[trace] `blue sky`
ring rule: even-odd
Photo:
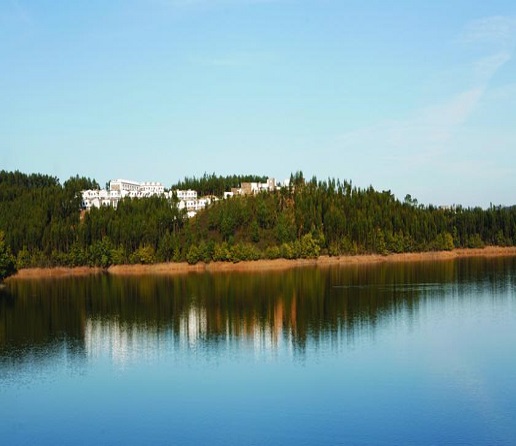
[[[47,173],[65,180],[75,174],[96,178],[101,184],[116,177],[170,184],[187,175],[249,173],[269,175],[281,179],[300,169],[308,177],[348,179],[358,186],[390,190],[401,199],[409,193],[423,203],[477,205],[516,204],[516,5],[515,1],[370,1],[316,0],[114,0],[110,1],[0,0],[0,169]]]

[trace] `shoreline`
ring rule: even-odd
[[[286,270],[299,267],[312,266],[337,266],[385,263],[417,262],[450,260],[469,257],[516,257],[516,247],[502,247],[491,246],[483,248],[467,249],[462,248],[449,251],[391,254],[385,255],[373,254],[350,256],[321,256],[316,259],[284,259],[245,261],[236,263],[228,262],[221,262],[201,263],[191,265],[185,262],[177,263],[160,263],[149,265],[113,265],[106,269],[95,267],[67,267],[45,268],[27,268],[19,270],[16,274],[6,279],[6,281],[17,280],[46,278],[75,277],[105,273],[120,276],[155,275],[174,275],[191,273],[214,272],[252,272]]]

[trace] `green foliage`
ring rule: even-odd
[[[88,250],[83,247],[77,243],[74,243],[71,247],[68,256],[68,264],[73,267],[80,266],[84,265],[89,263]]]
[[[231,259],[231,251],[229,246],[227,242],[222,242],[224,243],[218,243],[214,245],[213,258],[214,261],[230,261]]]
[[[191,177],[186,177],[182,180],[171,186],[171,190],[187,190],[189,189],[197,191],[199,196],[212,196],[222,197],[225,191],[240,187],[242,182],[266,182],[267,176],[247,175],[216,176],[215,173],[209,174],[205,173],[201,178]]]
[[[4,233],[0,231],[0,282],[7,277],[14,274],[16,271],[16,258],[12,254],[9,246],[5,245]]]
[[[151,264],[155,263],[156,259],[154,247],[150,245],[145,245],[138,248],[131,254],[130,258],[130,262],[134,264]]]
[[[310,233],[303,236],[301,240],[300,249],[300,258],[318,258],[320,251],[320,247],[317,241],[313,237],[311,233]]]
[[[120,265],[130,263],[125,251],[123,247],[121,246],[116,247],[118,248],[113,248],[111,252],[111,256],[112,264],[115,265]]]
[[[277,224],[275,228],[275,233],[276,239],[280,244],[290,242],[296,239],[296,231],[295,224],[293,220],[290,216],[285,213],[278,215]]]
[[[359,250],[356,244],[350,240],[348,236],[343,236],[338,240],[331,242],[328,246],[328,253],[330,256],[349,255],[357,255]]]
[[[31,260],[32,261],[30,252],[28,251],[26,247],[24,247],[18,252],[16,260],[16,267],[17,269],[28,268],[32,266]]]
[[[282,258],[289,259],[296,259],[300,257],[300,250],[301,252],[299,240],[294,242],[287,242],[283,243],[280,247],[280,254]]]
[[[386,235],[386,248],[388,252],[395,253],[411,252],[414,251],[414,243],[410,236],[404,234],[403,231],[399,231],[395,233],[388,232]]]
[[[230,255],[233,262],[248,261],[253,260],[257,260],[261,258],[261,253],[258,248],[254,245],[250,243],[238,243],[231,247]]]
[[[256,220],[253,220],[250,227],[251,238],[252,242],[256,243],[259,242],[260,238],[260,228]]]
[[[277,246],[270,246],[268,247],[267,247],[264,254],[264,258],[272,260],[273,259],[277,259],[281,257],[281,251],[279,247]]]
[[[385,241],[385,238],[384,233],[381,229],[377,227],[374,232],[374,234],[372,238],[372,248],[373,252],[384,255],[388,254],[387,253],[387,245]]]
[[[164,236],[159,239],[158,244],[157,253],[157,257],[160,261],[165,262],[169,262],[174,258],[174,254],[176,249],[178,245],[178,241],[176,237],[169,232],[166,232]]]
[[[110,239],[106,236],[99,240],[95,241],[89,248],[88,253],[88,262],[90,266],[94,266],[98,267],[107,268],[113,263],[112,258],[113,245]]]
[[[510,238],[505,236],[503,231],[501,230],[500,230],[496,233],[495,240],[495,244],[499,246],[511,246],[512,244],[512,240],[511,242]]]
[[[448,232],[440,233],[434,240],[430,245],[430,250],[440,251],[441,250],[450,251],[454,249],[454,244],[452,235]]]
[[[485,246],[484,242],[483,241],[478,233],[476,233],[468,237],[467,246],[466,244],[467,248],[484,248]]]
[[[208,263],[212,260],[214,252],[214,243],[213,241],[207,242],[203,240],[204,241],[201,241],[198,248],[198,252],[199,260]]]
[[[61,185],[57,178],[38,174],[26,175],[19,172],[0,171],[0,230],[5,233],[3,247],[17,267],[65,265],[70,266],[88,265],[106,267],[112,264],[177,261],[200,262],[253,260],[259,258],[315,258],[324,253],[335,256],[368,253],[396,253],[431,250],[450,250],[456,247],[482,247],[488,245],[512,246],[516,241],[516,207],[464,208],[443,209],[420,204],[409,195],[402,201],[396,199],[390,191],[375,191],[372,187],[361,189],[346,181],[305,179],[301,171],[292,175],[290,187],[279,191],[218,201],[189,221],[174,203],[160,197],[121,200],[116,209],[109,207],[80,213],[80,190],[99,187],[95,180],[74,176]],[[201,179],[187,179],[172,187],[197,190],[199,194],[220,195],[231,187],[239,186],[242,181],[265,181],[265,177],[253,176],[219,177],[205,174]]]
[[[190,247],[186,256],[186,259],[189,264],[194,264],[198,263],[201,259],[201,254],[199,249],[196,245],[192,244]]]
[[[65,181],[63,185],[65,190],[69,190],[74,194],[79,191],[86,190],[96,190],[100,189],[100,186],[96,180],[88,178],[83,177],[79,177],[79,175],[74,176],[76,177],[72,177]]]

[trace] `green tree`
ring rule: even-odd
[[[130,257],[131,263],[147,264],[151,264],[155,263],[156,258],[155,257],[155,251],[153,247],[149,245],[145,245],[139,247]]]
[[[320,252],[320,248],[317,242],[313,237],[311,233],[310,233],[303,236],[301,240],[301,258],[317,258]]]
[[[198,247],[196,245],[192,244],[189,249],[187,254],[186,257],[187,262],[192,265],[198,263],[201,259],[201,254]]]
[[[7,277],[14,274],[16,271],[16,259],[12,254],[10,248],[5,244],[4,233],[0,230],[0,282]]]

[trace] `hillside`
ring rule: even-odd
[[[40,266],[108,266],[114,264],[150,263],[176,261],[199,262],[287,258],[315,258],[322,254],[334,255],[377,254],[447,250],[455,248],[477,248],[486,245],[513,246],[516,242],[516,208],[491,207],[487,209],[457,207],[445,209],[419,204],[408,195],[402,202],[388,191],[356,188],[350,182],[331,179],[327,181],[305,180],[301,173],[293,174],[289,188],[247,196],[239,196],[219,201],[190,220],[174,203],[164,198],[124,199],[116,208],[93,209],[80,217],[80,190],[99,186],[94,179],[72,177],[62,185],[56,178],[38,174],[29,175],[1,171],[0,176],[0,231],[4,233],[5,243],[15,257],[17,268]],[[212,175],[212,187],[233,182],[238,176],[225,178]],[[207,182],[191,179],[189,185],[206,187]],[[242,178],[263,178],[258,176],[242,176]]]

